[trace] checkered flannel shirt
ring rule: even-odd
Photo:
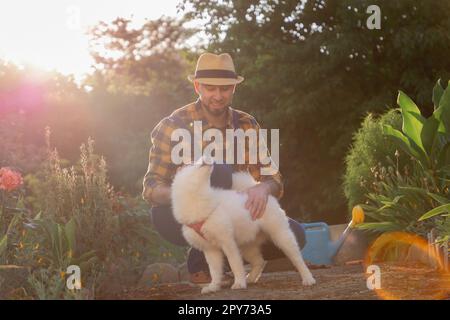
[[[151,205],[158,205],[152,201],[151,196],[154,188],[159,185],[163,185],[170,186],[178,166],[171,161],[171,151],[174,144],[171,140],[172,131],[180,127],[166,117],[156,125],[151,134],[151,140],[152,144],[149,154],[149,165],[143,181],[143,190],[142,197]],[[245,164],[233,164],[233,171],[247,171],[254,177],[256,181],[266,181],[272,179],[277,185],[277,198],[281,198],[284,191],[281,174],[277,171],[272,175],[261,175],[260,171],[262,167],[270,167],[271,161],[262,161],[265,165],[261,164],[259,157],[256,164],[249,164],[248,151],[248,143],[245,144]],[[200,100],[197,101],[180,108],[174,111],[171,116],[175,115],[185,123],[187,127],[193,128],[193,121],[202,121],[202,132],[213,127],[206,119]],[[237,114],[237,119],[238,127],[244,130],[244,131],[251,128],[257,131],[261,128],[254,117],[245,112],[234,109]],[[225,129],[238,129],[233,126],[232,112],[233,110],[230,106],[227,110],[228,114],[227,127],[222,129],[224,140],[224,145],[227,145],[225,133]],[[203,148],[211,142],[207,141],[203,141]],[[225,149],[223,156],[225,160]],[[266,157],[270,157],[269,153]]]

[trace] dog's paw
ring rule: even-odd
[[[243,281],[235,281],[234,283],[231,287],[232,290],[242,289],[246,289],[247,285],[246,286],[246,282],[245,280]]]
[[[206,294],[216,292],[220,290],[221,289],[220,285],[214,284],[210,284],[203,288],[202,288],[201,292],[202,294]]]
[[[304,277],[303,276],[302,283],[305,286],[311,286],[315,284],[316,284],[316,280],[314,279],[312,275],[309,275]]]

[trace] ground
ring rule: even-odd
[[[311,270],[318,283],[312,287],[303,287],[298,274],[293,271],[288,271],[264,273],[257,284],[251,284],[246,290],[232,290],[225,288],[218,293],[204,295],[200,294],[200,288],[186,283],[168,284],[142,289],[129,289],[118,295],[107,298],[120,299],[182,300],[187,299],[199,300],[208,299],[231,300],[236,299],[248,300],[265,299],[307,300],[314,299],[360,299],[364,300],[389,299],[450,299],[450,274],[440,272],[418,265],[385,264],[380,264],[381,278],[381,290],[369,290],[367,286],[367,277],[365,273],[365,269],[362,264],[338,266]]]

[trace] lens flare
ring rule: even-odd
[[[380,278],[381,282],[380,289],[373,289],[381,299],[392,300],[427,299],[438,300],[450,297],[450,273],[442,268],[443,264],[442,257],[437,254],[434,250],[429,250],[428,243],[424,238],[414,234],[403,232],[388,232],[377,238],[368,250],[364,263],[366,271],[370,265],[378,265],[381,270]],[[366,274],[368,281],[371,274]],[[434,264],[437,268],[429,267]]]

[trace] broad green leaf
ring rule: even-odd
[[[402,128],[403,133],[410,139],[424,152],[425,152],[424,146],[422,141],[421,136],[423,125],[426,119],[422,116],[419,109],[415,103],[403,92],[399,91],[397,102],[401,109],[403,121]]]
[[[436,109],[439,107],[439,103],[443,94],[444,90],[441,84],[441,79],[438,79],[433,89],[433,96],[432,98],[435,109]]]
[[[437,131],[439,126],[439,120],[435,118],[437,117],[433,114],[423,123],[423,127],[421,133],[421,138],[425,151],[428,155],[432,155],[433,147],[435,144]]]
[[[423,164],[427,164],[427,159],[425,155],[422,150],[420,150],[417,146],[412,143],[412,141],[401,132],[388,125],[383,125],[383,133],[393,138],[402,149],[410,155],[415,158],[422,162]]]
[[[400,91],[399,92],[397,99],[397,103],[400,107],[403,113],[404,112],[408,112],[415,113],[419,115],[421,114],[419,109],[412,99],[407,96],[404,92]]]
[[[425,119],[419,115],[411,112],[402,110],[403,123],[402,128],[403,133],[415,143],[421,150],[425,152],[425,149],[421,137],[423,126]]]
[[[71,218],[67,223],[65,226],[65,233],[67,238],[68,244],[68,249],[74,252],[76,248],[75,249],[76,233],[76,223],[74,218]]]
[[[419,218],[419,221],[423,221],[424,220],[435,216],[444,213],[450,213],[450,203],[435,208],[429,211]]]
[[[439,108],[433,113],[436,113],[436,118],[440,120],[441,121],[438,130],[440,133],[445,135],[450,134],[450,85],[448,85],[443,94],[439,103]]]

